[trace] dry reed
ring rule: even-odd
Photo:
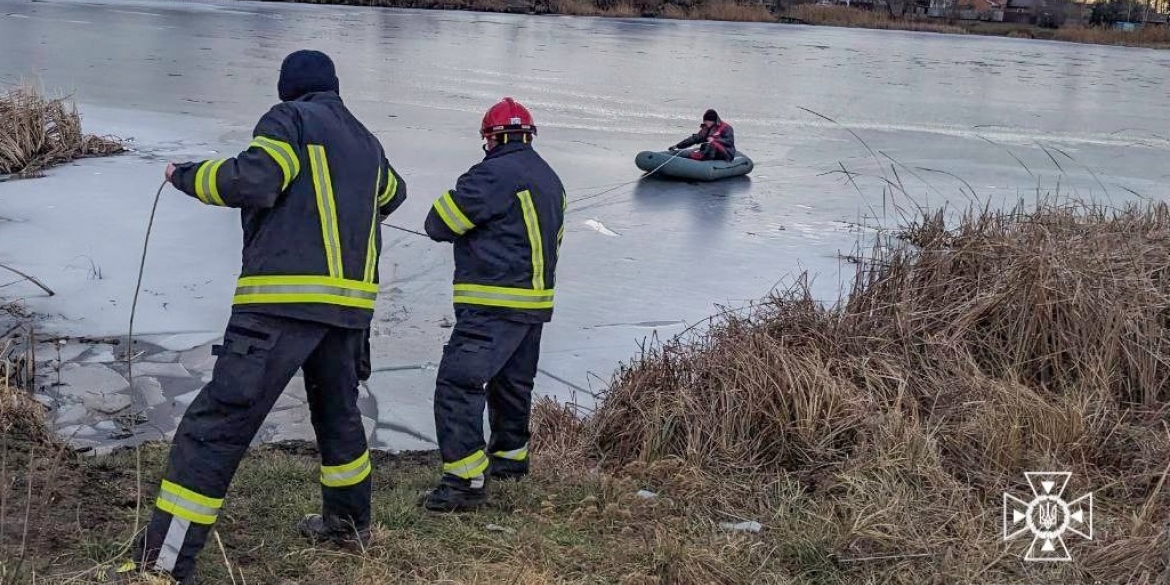
[[[75,105],[62,98],[49,99],[30,86],[18,86],[8,90],[7,94],[0,97],[0,174],[13,174],[19,176],[31,176],[48,167],[83,157],[108,155],[125,151],[122,141],[116,138],[87,135],[82,132],[81,119]]]
[[[659,9],[659,14],[666,18],[742,22],[776,22],[776,18],[764,5],[755,3],[742,3],[731,0],[707,0],[685,8],[669,3],[662,5]]]
[[[551,13],[556,14],[580,16],[631,17],[640,17],[646,6],[625,1],[599,3],[592,0],[549,0],[549,8]]]
[[[56,440],[47,427],[44,417],[44,407],[32,399],[28,392],[7,385],[0,378],[0,436],[7,440],[12,440],[13,444],[25,447],[32,445],[54,445]]]
[[[1056,30],[1054,34],[1054,40],[1094,44],[1113,45],[1158,48],[1170,48],[1170,27],[1149,26],[1134,31],[1125,31],[1102,27],[1091,27],[1069,26]]]
[[[888,238],[861,264],[849,296],[831,307],[814,300],[804,280],[747,311],[715,317],[707,331],[650,345],[635,362],[620,368],[592,416],[577,420],[549,404],[540,403],[535,425],[544,438],[534,446],[543,462],[566,461],[575,468],[598,464],[610,472],[654,481],[693,504],[696,511],[735,510],[761,517],[791,505],[768,495],[777,483],[794,482],[819,520],[808,534],[793,533],[792,540],[825,539],[840,558],[892,555],[899,560],[853,575],[908,583],[943,578],[962,582],[1023,571],[1017,564],[1004,569],[997,512],[1004,490],[1023,489],[1023,471],[1070,470],[1075,478],[1070,490],[1099,488],[1101,522],[1099,543],[1084,544],[1079,562],[1063,576],[1140,583],[1167,574],[1165,522],[1170,521],[1170,497],[1161,486],[1170,462],[1170,295],[1170,210],[1165,203],[1117,210],[1045,202],[1033,210],[971,211],[949,228],[942,213],[924,213],[895,238]],[[1141,521],[1121,521],[1135,509],[1145,510]],[[936,564],[944,550],[949,559],[944,569]]]
[[[931,21],[908,18],[895,19],[884,13],[843,6],[824,6],[812,4],[803,4],[792,7],[785,15],[811,24],[844,27],[898,30],[955,34],[965,34],[967,31],[961,27]]]

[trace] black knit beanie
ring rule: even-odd
[[[299,50],[288,55],[282,63],[278,86],[278,93],[281,101],[292,101],[310,92],[327,91],[339,93],[339,83],[332,60],[322,52],[310,50]]]
[[[709,109],[704,113],[703,120],[708,121],[716,122],[720,121],[718,115],[714,109]]]

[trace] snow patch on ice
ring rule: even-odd
[[[584,222],[585,225],[607,236],[614,237],[618,237],[619,234],[609,229],[602,223],[594,219],[589,219]]]

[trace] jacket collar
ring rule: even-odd
[[[516,141],[498,145],[486,153],[485,159],[498,157],[513,153],[522,150],[532,149],[532,144]]]
[[[340,97],[337,93],[330,91],[308,92],[292,101],[305,102],[340,102],[342,101]]]

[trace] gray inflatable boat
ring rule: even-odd
[[[689,153],[696,149],[687,149],[676,154],[669,151],[642,151],[636,156],[635,163],[638,168],[647,172],[657,170],[654,175],[688,180],[711,181],[745,175],[752,171],[754,165],[753,161],[741,151],[737,151],[735,158],[731,161],[716,160],[696,161],[688,158]]]

